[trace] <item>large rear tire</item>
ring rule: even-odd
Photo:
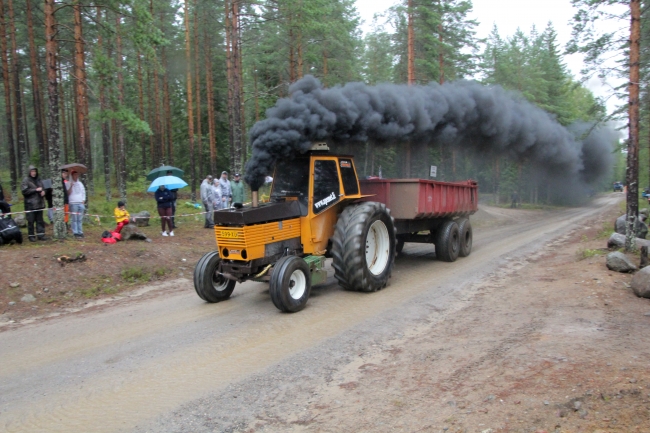
[[[269,291],[274,305],[280,310],[284,312],[297,312],[305,308],[310,294],[311,286],[311,276],[309,266],[303,259],[295,256],[288,256],[279,259],[274,267],[270,282]]]
[[[455,221],[451,220],[445,220],[437,230],[435,243],[436,257],[440,260],[449,262],[453,262],[458,258],[460,247],[460,241],[459,228]]]
[[[232,293],[235,287],[236,281],[228,279],[218,273],[219,265],[221,261],[218,252],[214,251],[205,254],[199,261],[196,266],[194,272],[194,287],[199,297],[207,302],[214,303],[228,299]]]
[[[471,224],[469,218],[462,218],[456,221],[459,227],[459,239],[460,243],[459,256],[462,257],[466,257],[470,255],[472,247],[473,239],[473,234]]]
[[[373,292],[385,287],[391,275],[396,253],[396,238],[394,221],[385,205],[377,202],[364,202],[357,205],[349,205],[341,214],[337,222],[332,240],[332,253],[335,276],[341,286],[348,290],[367,292]]]

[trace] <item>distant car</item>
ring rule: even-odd
[[[623,184],[620,182],[615,182],[613,185],[613,191],[616,192],[622,192],[623,190]]]

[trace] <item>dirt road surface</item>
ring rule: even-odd
[[[604,246],[605,240],[596,238],[604,223],[617,216],[620,193],[600,197],[587,207],[550,211],[536,211],[484,208],[477,214],[473,254],[454,263],[436,261],[433,246],[408,243],[397,260],[389,287],[374,294],[345,292],[336,285],[330,268],[328,283],[314,288],[307,308],[298,314],[282,314],[272,306],[266,285],[258,283],[239,284],[229,301],[213,305],[202,302],[194,293],[191,280],[182,278],[149,287],[124,298],[72,314],[34,322],[0,332],[0,431],[13,432],[389,432],[453,432],[650,431],[650,302],[635,297],[626,285],[631,277],[606,270],[603,256],[584,254]]]

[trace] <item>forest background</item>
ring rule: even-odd
[[[289,85],[307,74],[316,76],[327,88],[356,80],[372,85],[383,82],[420,84],[473,78],[487,85],[500,85],[551,113],[559,123],[626,121],[627,106],[607,114],[604,101],[596,97],[581,83],[590,76],[629,75],[629,63],[622,61],[613,66],[602,60],[614,53],[625,54],[629,47],[629,10],[605,17],[623,23],[619,32],[599,33],[594,23],[605,18],[601,8],[613,1],[573,0],[576,11],[573,42],[567,47],[559,46],[554,26],[522,30],[504,37],[496,26],[487,39],[477,39],[470,0],[403,0],[377,17],[370,32],[362,33],[358,13],[353,0],[184,0],[0,0],[0,48],[2,60],[1,114],[0,180],[15,202],[28,164],[39,165],[43,177],[55,177],[59,164],[78,161],[91,168],[84,180],[91,195],[102,193],[106,201],[129,196],[130,184],[143,190],[145,173],[162,163],[181,167],[190,186],[186,191],[193,200],[199,183],[208,173],[241,172],[250,154],[247,132],[279,98],[288,96]],[[545,186],[525,160],[512,160],[502,155],[477,157],[464,151],[462,143],[427,146],[405,170],[403,142],[376,148],[369,142],[355,155],[359,176],[410,177],[428,178],[430,165],[438,166],[437,180],[477,179],[483,192],[493,192],[498,203],[517,189],[523,201],[534,203],[555,201],[559,195]],[[581,78],[570,75],[563,58],[569,52],[585,53],[585,69]],[[650,107],[647,52],[641,51],[641,107]],[[618,159],[611,178],[600,187],[607,188],[613,180],[625,180],[625,142],[614,150]],[[641,136],[648,137],[641,147],[640,160],[648,161],[650,109],[641,110]],[[642,7],[642,39],[648,32],[647,8]],[[640,170],[640,185],[648,185],[648,170]],[[627,88],[611,91],[625,93]]]

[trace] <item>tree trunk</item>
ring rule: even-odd
[[[139,114],[140,120],[145,121],[144,110],[143,80],[142,67],[141,53],[139,51],[137,55],[138,79],[138,88]],[[147,167],[146,148],[146,144],[145,137],[144,133],[140,133],[140,142],[142,158],[142,170],[146,171]]]
[[[107,202],[110,202],[112,198],[111,185],[111,173],[110,169],[111,151],[110,130],[108,120],[106,119],[102,119],[101,127],[104,173],[105,198]],[[101,113],[104,113],[108,110],[109,106],[106,99],[106,91],[104,83],[109,80],[102,71],[99,80],[100,84],[99,89],[99,100]],[[103,39],[101,29],[98,34],[98,38],[97,42],[98,46],[98,51],[103,54]],[[102,23],[102,15],[101,8],[97,5],[97,22]],[[138,56],[138,65],[141,59]]]
[[[55,5],[55,0],[45,0],[44,10],[45,20],[46,55],[46,62],[48,86],[48,124],[49,128],[48,135],[48,143],[50,159],[49,161],[51,174],[58,173],[60,164],[59,113],[57,63],[57,52],[58,50],[56,36],[57,29],[54,15]],[[53,184],[53,206],[57,209],[54,213],[54,237],[58,239],[64,239],[66,235],[66,228],[63,211],[64,193],[62,183],[54,181]]]
[[[208,37],[207,28],[204,33],[205,45],[206,49],[205,64],[207,103],[208,115],[209,137],[210,161],[210,166],[209,170],[213,175],[217,175],[216,160],[216,149],[215,124],[213,98],[212,66],[212,57],[211,46]]]
[[[190,155],[191,199],[194,202],[196,198],[196,174],[194,140],[193,109],[192,86],[191,51],[190,30],[188,0],[185,0],[184,5],[185,42],[186,58],[186,74],[188,121]]]
[[[13,101],[14,105],[15,123],[15,129],[17,136],[17,143],[19,166],[24,176],[28,176],[27,169],[29,164],[25,139],[25,134],[23,122],[22,105],[22,94],[20,84],[20,64],[18,56],[18,51],[16,37],[15,19],[13,5],[13,0],[8,0],[10,35],[12,49],[12,64],[13,74],[12,76],[14,85],[13,90],[15,96]]]
[[[162,61],[165,68],[165,73],[163,77],[164,106],[165,112],[165,120],[167,131],[166,137],[167,143],[167,152],[169,164],[173,165],[174,161],[172,128],[170,95],[169,90],[169,68],[167,64],[166,51],[164,45],[162,48]]]
[[[443,28],[442,24],[438,24],[439,38],[439,42],[440,44],[438,56],[439,68],[439,80],[440,84],[443,84],[445,80],[444,73],[444,68],[443,45]]]
[[[407,47],[407,77],[408,75],[407,82],[411,85],[415,83],[415,68],[414,64],[415,58],[414,35],[413,0],[408,0],[408,24]]]
[[[117,126],[118,145],[117,160],[119,169],[118,184],[118,189],[120,197],[123,201],[126,201],[127,195],[126,185],[127,181],[126,170],[126,151],[123,127],[120,121]],[[122,66],[122,49],[121,26],[121,15],[118,11],[116,15],[116,61],[118,88],[118,102],[120,110],[123,106],[124,102],[124,88]]]
[[[75,43],[74,70],[76,87],[75,96],[76,124],[76,128],[78,140],[78,154],[79,162],[89,167],[88,172],[83,176],[88,187],[90,177],[90,163],[89,150],[90,150],[87,121],[87,95],[86,86],[87,86],[85,65],[84,46],[81,11],[81,6],[77,0],[73,6],[74,14],[74,35]]]
[[[627,221],[625,250],[630,251],[635,249],[635,241],[634,226],[638,216],[638,168],[639,124],[639,96],[640,52],[640,23],[641,15],[640,0],[630,0],[630,7],[631,16],[630,33],[629,62],[629,136],[627,150],[627,169],[626,173],[627,195]]]
[[[2,70],[4,89],[6,124],[7,134],[8,138],[7,142],[8,152],[10,160],[10,184],[13,202],[18,199],[18,171],[16,163],[16,157],[13,122],[12,115],[11,88],[11,81],[7,51],[7,42],[3,0],[0,0],[0,40],[2,64]]]
[[[196,138],[197,152],[199,164],[199,172],[202,173],[205,168],[203,164],[202,139],[201,105],[201,94],[200,90],[201,86],[200,79],[199,44],[198,37],[198,0],[194,0],[194,64],[195,72],[196,106],[197,134]]]
[[[67,124],[65,102],[65,95],[60,64],[60,59],[58,59],[57,66],[58,70],[59,90],[59,112],[63,117],[63,122],[60,122],[62,131],[62,139],[63,153],[59,156],[64,162],[69,156],[68,138],[67,129]],[[49,145],[48,147],[48,159],[49,157]],[[45,133],[45,137],[49,139]]]
[[[227,94],[227,101],[228,133],[229,154],[231,165],[234,160],[234,131],[233,126],[234,124],[233,111],[231,107],[234,92],[233,88],[232,45],[231,14],[230,4],[229,0],[224,0],[225,10],[225,24],[226,48],[225,52],[226,56],[226,72]],[[294,68],[291,64],[290,71]]]
[[[36,135],[39,153],[40,167],[46,167],[48,160],[47,147],[45,144],[43,119],[42,116],[42,107],[43,103],[41,94],[40,85],[41,72],[37,62],[37,53],[34,39],[33,18],[32,13],[31,0],[25,0],[26,5],[28,36],[30,55],[30,61],[32,80],[33,103]]]

